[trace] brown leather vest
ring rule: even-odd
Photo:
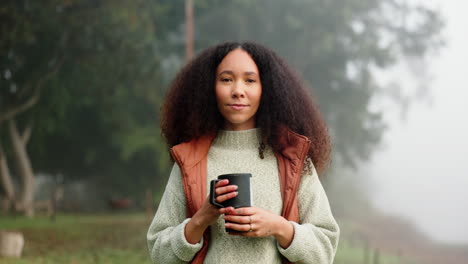
[[[187,217],[192,217],[201,207],[207,197],[207,155],[214,136],[206,136],[184,143],[182,143],[171,148],[171,152],[172,156],[181,169],[183,186],[186,199]],[[282,216],[289,221],[299,222],[299,214],[297,193],[305,159],[307,155],[310,145],[310,141],[307,137],[297,134],[286,128],[281,128],[280,144],[286,147],[279,153],[275,153],[278,163],[281,191],[283,203]],[[202,264],[207,253],[210,236],[210,231],[208,227],[203,235],[203,245],[201,250],[196,254],[191,263]],[[284,259],[283,263],[291,263]]]

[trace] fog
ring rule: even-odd
[[[371,175],[371,197],[377,207],[387,213],[396,214],[407,218],[420,227],[422,231],[435,240],[448,243],[468,243],[468,209],[468,117],[468,90],[466,78],[468,73],[468,35],[466,29],[468,25],[468,17],[466,13],[468,3],[464,1],[447,1],[437,0],[429,3],[440,8],[446,23],[445,34],[446,46],[437,54],[428,59],[426,67],[430,77],[429,82],[431,89],[430,98],[413,104],[404,119],[392,108],[384,109],[389,128],[384,138],[383,149],[372,158],[365,171]],[[391,78],[398,78],[403,87],[409,88],[416,83],[411,76],[414,72],[407,72],[403,64]]]

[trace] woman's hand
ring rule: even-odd
[[[185,236],[188,242],[194,244],[198,243],[203,235],[204,232],[208,227],[216,222],[221,213],[221,209],[213,205],[209,201],[209,197],[207,197],[201,208],[196,212],[190,220],[185,227]],[[229,182],[226,178],[222,180],[218,181],[215,185],[216,202],[221,203],[238,195],[236,185],[229,185],[228,186]],[[235,208],[229,207],[231,209]]]
[[[224,218],[226,222],[225,227],[241,232],[231,233],[233,235],[249,237],[263,237],[274,236],[278,242],[283,248],[287,248],[291,243],[294,236],[294,227],[285,218],[263,209],[255,207],[247,207],[235,209],[233,207],[220,209],[220,213],[225,214]]]

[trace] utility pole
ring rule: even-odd
[[[186,24],[186,60],[189,61],[193,56],[193,0],[186,0],[185,3]]]

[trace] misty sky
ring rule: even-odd
[[[468,165],[468,87],[466,77],[468,77],[468,16],[466,12],[468,5],[467,1],[446,0],[428,1],[431,6],[439,7],[446,21],[445,31],[446,45],[439,54],[430,59],[427,66],[431,77],[431,103],[415,103],[411,108],[405,121],[401,120],[395,111],[384,111],[391,126],[384,139],[384,149],[371,160],[368,171],[372,175],[373,185],[372,192],[377,206],[386,212],[402,215],[410,219],[432,238],[445,242],[468,243]],[[400,84],[407,85],[414,82],[399,74]]]

